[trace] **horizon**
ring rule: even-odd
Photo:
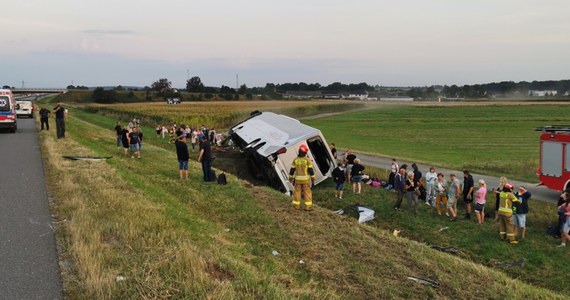
[[[469,85],[508,81],[544,81],[569,79],[570,55],[570,19],[565,16],[570,9],[570,2],[559,0],[545,2],[530,0],[482,1],[467,3],[449,0],[431,1],[412,0],[401,3],[386,1],[363,0],[350,3],[338,0],[290,1],[283,3],[273,1],[251,0],[239,3],[227,0],[204,2],[169,0],[158,7],[155,2],[127,0],[119,2],[106,0],[83,2],[60,0],[48,2],[33,0],[24,3],[7,2],[2,8],[11,12],[0,21],[3,28],[9,28],[0,39],[0,67],[5,71],[0,78],[1,84],[20,88],[23,82],[26,87],[65,87],[69,85],[95,86],[148,86],[160,78],[168,78],[176,88],[183,88],[188,77],[199,76],[206,86],[236,86],[236,75],[240,75],[238,85],[245,84],[249,87],[261,87],[268,83],[318,83],[325,85],[335,82],[404,87],[418,87],[436,85]]]

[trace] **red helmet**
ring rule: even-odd
[[[514,186],[510,183],[506,183],[504,187],[508,190],[513,190]]]
[[[303,153],[307,153],[309,149],[308,148],[305,144],[301,144],[299,148],[299,152]]]

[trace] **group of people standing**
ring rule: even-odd
[[[335,183],[335,197],[341,199],[343,198],[344,190],[344,185],[347,180],[352,183],[353,194],[361,194],[365,167],[361,163],[361,162],[351,150],[347,150],[342,159],[337,161],[337,167],[333,170],[331,174]],[[333,143],[331,149],[335,149],[332,152],[335,159],[337,158],[336,149]]]
[[[124,151],[124,156],[131,156],[131,158],[135,158],[135,155],[139,159],[141,159],[142,144],[143,138],[143,134],[142,130],[138,125],[138,123],[132,121],[125,125],[121,127],[121,122],[117,121],[116,125],[114,128],[116,135],[116,142],[117,150],[120,150],[122,144]]]
[[[471,219],[472,205],[477,219],[477,223],[481,225],[485,222],[485,208],[488,189],[485,180],[479,178],[477,189],[475,186],[473,177],[468,170],[463,170],[463,183],[461,183],[455,174],[449,174],[449,180],[446,181],[444,173],[436,173],[435,168],[431,166],[424,179],[416,163],[411,165],[412,170],[408,171],[406,165],[399,166],[393,158],[389,180],[396,193],[395,211],[401,210],[402,201],[405,195],[407,209],[417,214],[420,195],[425,195],[425,204],[435,207],[438,215],[442,215],[442,210],[445,210],[445,215],[452,221],[456,221],[458,217],[457,203],[461,198],[465,204],[465,219]],[[526,234],[526,216],[529,209],[527,204],[532,194],[522,185],[514,193],[514,187],[505,177],[501,177],[499,186],[494,191],[496,197],[495,218],[499,223],[500,238],[514,244],[518,243],[516,238],[520,232],[523,239]]]
[[[49,117],[51,113],[55,113],[56,129],[56,135],[58,139],[65,138],[65,123],[67,119],[68,110],[63,107],[59,101],[58,101],[55,107],[51,111],[43,107],[39,110],[41,130],[44,130],[44,125],[46,130],[49,130]]]

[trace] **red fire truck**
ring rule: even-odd
[[[553,190],[560,191],[570,188],[570,126],[547,126],[534,129],[542,132],[540,139],[540,163],[537,172],[540,183]]]

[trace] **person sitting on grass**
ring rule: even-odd
[[[364,175],[363,170],[364,172],[365,167],[360,164],[360,159],[356,158],[352,167],[350,177],[353,184],[353,192],[357,194],[361,194],[361,190],[363,175]]]
[[[456,221],[457,219],[457,201],[460,197],[460,183],[455,174],[450,174],[450,178],[451,182],[448,191],[448,198],[447,207],[450,211],[451,215],[450,221]]]
[[[518,229],[521,229],[521,236],[524,240],[526,233],[526,217],[528,213],[529,209],[528,202],[531,196],[531,194],[524,186],[520,186],[515,194],[520,202],[515,202],[513,212],[514,210],[514,222],[515,228],[514,226],[515,237],[518,238]]]
[[[475,194],[475,211],[477,219],[479,225],[482,225],[484,221],[485,215],[484,211],[485,207],[487,191],[485,180],[481,179],[478,181],[479,187]]]
[[[561,195],[562,196],[565,202],[561,205],[559,207],[559,212],[560,210],[565,218],[565,219],[561,229],[561,238],[562,236],[561,244],[557,247],[564,247],[566,246],[566,242],[570,241],[570,234],[569,236],[570,228],[570,195],[566,192]]]
[[[437,179],[434,188],[437,196],[435,201],[438,214],[439,215],[441,215],[441,206],[442,202],[445,209],[445,213],[449,218],[449,208],[447,207],[448,199],[446,192],[447,192],[447,183],[444,177],[444,173],[440,173],[438,174],[437,175]]]
[[[340,161],[337,166],[332,172],[332,176],[334,180],[335,184],[335,198],[337,198],[342,199],[344,188],[344,184],[346,180],[345,174],[344,171],[344,167]]]

